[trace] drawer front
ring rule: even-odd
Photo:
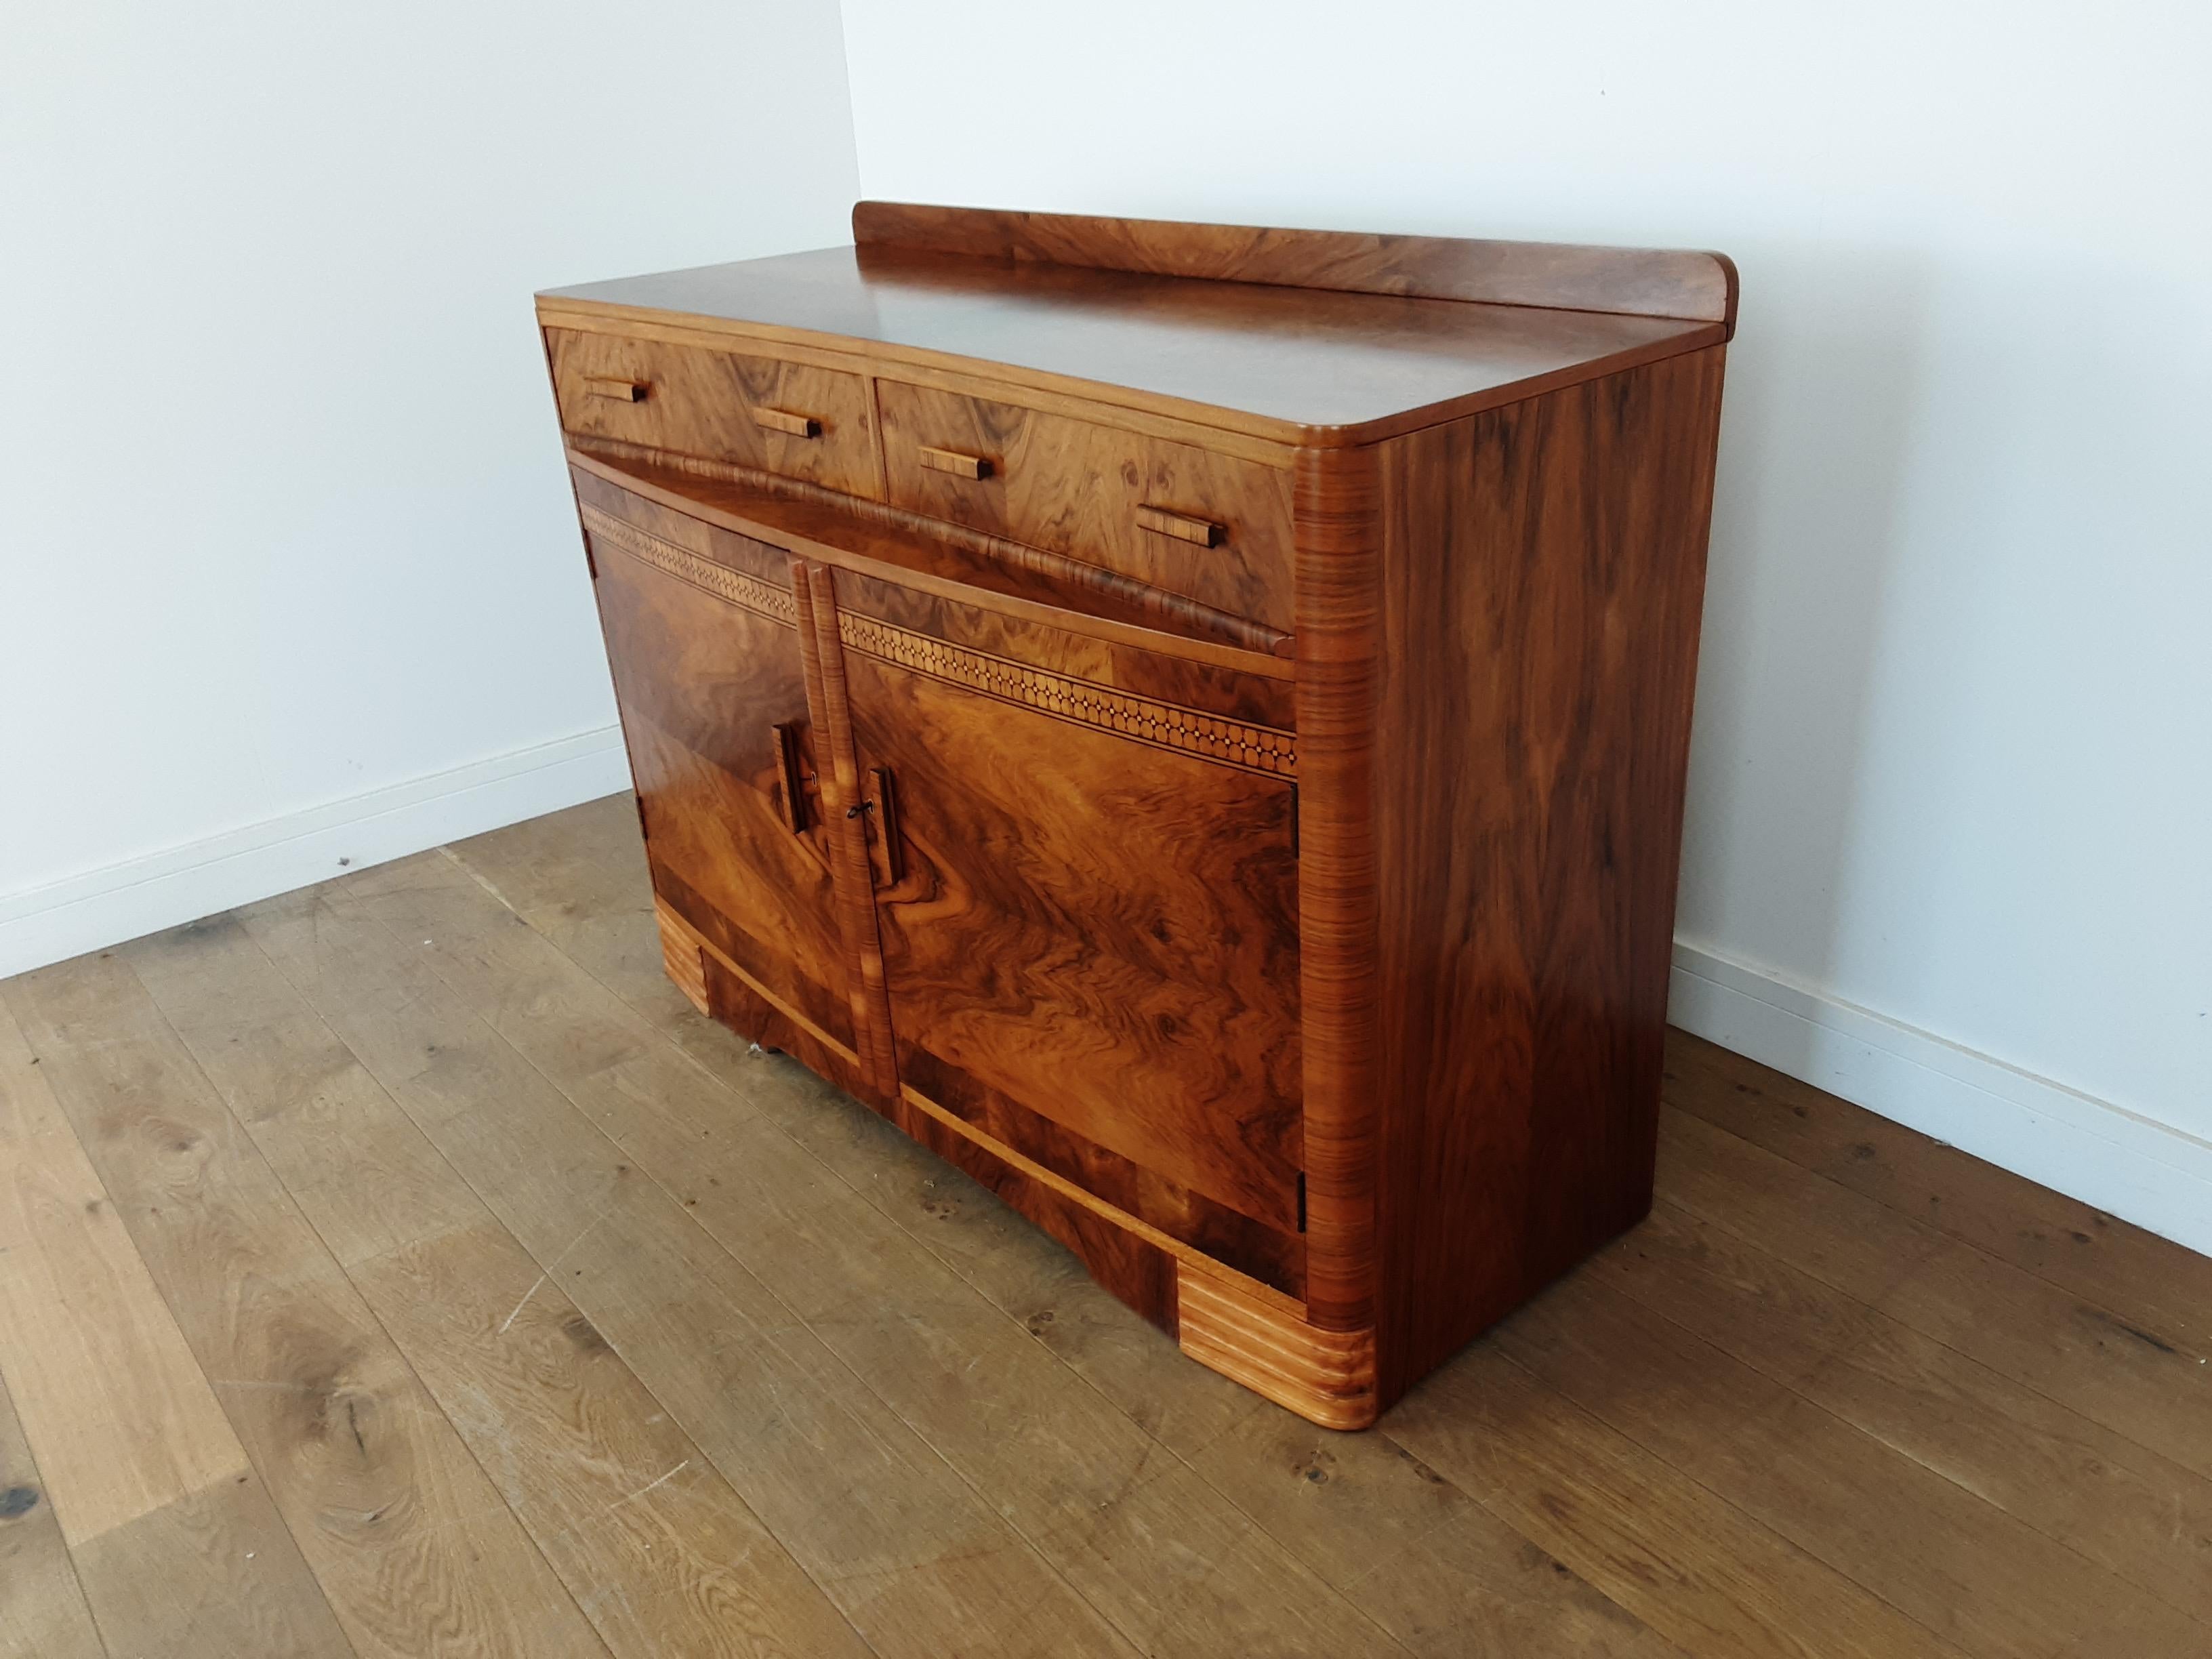
[[[1221,610],[1288,630],[1293,626],[1291,477],[1286,470],[1076,419],[885,380],[878,386],[890,500],[896,506],[1097,564]]]
[[[659,341],[554,329],[546,331],[563,429],[580,435],[612,439],[684,454],[748,466],[870,499],[878,495],[867,382],[864,377],[813,366]]]

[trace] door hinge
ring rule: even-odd
[[[1307,1184],[1305,1173],[1302,1171],[1297,1176],[1296,1190],[1297,1214],[1297,1231],[1302,1234],[1307,1231]]]

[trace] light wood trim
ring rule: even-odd
[[[1309,1306],[1316,1324],[1342,1331],[1372,1328],[1376,1317],[1376,1215],[1377,883],[1373,825],[1373,778],[1379,629],[1382,484],[1376,450],[1305,452],[1293,476],[1299,669],[1297,705],[1301,753],[1299,884]]]
[[[1218,545],[1225,534],[1223,526],[1204,520],[1145,504],[1136,507],[1135,519],[1140,528],[1204,547]]]
[[[814,417],[769,406],[754,406],[750,412],[756,423],[769,430],[802,439],[814,439],[822,432],[821,422]]]
[[[1334,1430],[1359,1430],[1373,1425],[1378,1414],[1374,1332],[1371,1328],[1346,1332],[1322,1330],[1274,1304],[1247,1297],[1219,1276],[1188,1272],[1188,1262],[1178,1259],[1178,1335],[1182,1352],[1318,1425]]]
[[[1315,289],[1669,318],[1723,324],[1732,331],[1739,284],[1733,261],[1716,252],[1261,228],[865,201],[853,209],[855,244],[1207,280],[1246,282]]]
[[[663,900],[655,896],[654,908],[666,975],[702,1014],[710,1013],[702,952],[708,948],[702,938]]]
[[[645,401],[649,394],[650,383],[619,377],[585,377],[582,383],[587,395],[617,402],[635,403]]]
[[[775,522],[724,509],[655,483],[572,442],[566,450],[571,465],[672,511],[833,568],[848,568],[876,580],[1083,636],[1124,644],[1163,656],[1180,658],[1277,680],[1293,680],[1298,672],[1291,659],[1104,618],[939,577],[859,554],[792,532]],[[669,471],[696,471],[704,477],[727,477],[736,471],[714,463],[685,467],[670,457]]]
[[[917,449],[917,458],[921,467],[969,480],[979,480],[991,476],[994,467],[989,459],[923,445]]]

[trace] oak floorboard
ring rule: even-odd
[[[2212,1349],[2180,1322],[2148,1325],[2148,1314],[2125,1315],[1728,1132],[1670,1113],[1663,1115],[1660,1192],[1693,1214],[1761,1243],[1788,1264],[1868,1304],[1917,1333],[2203,1477],[2212,1474]]]
[[[411,941],[453,992],[684,1204],[697,1223],[757,1273],[776,1272],[779,1297],[1120,1629],[1146,1651],[1164,1655],[1278,1650],[1291,1641],[1337,1655],[1396,1650],[1389,1636],[968,1284],[763,1116],[751,1100],[681,1054],[646,1021],[449,859],[427,855],[386,867],[351,901]],[[1202,1580],[1176,1575],[1173,1564],[1195,1559],[1217,1564]]]
[[[611,1650],[626,1656],[862,1655],[866,1646],[592,1327],[270,963],[235,920],[224,916],[123,948],[141,981],[254,1139]],[[356,1172],[361,1192],[328,1178],[334,1170]]]
[[[1880,1441],[2132,1583],[2144,1594],[2203,1620],[2212,1619],[2212,1482],[1961,1355],[1784,1262],[1765,1249],[1662,1199],[1647,1224],[1601,1255],[1589,1269],[1660,1314]]]
[[[2162,1602],[1668,1320],[1596,1275],[1581,1274],[1557,1286],[1499,1326],[1495,1340],[1515,1362],[1648,1451],[1969,1654],[1996,1659],[2056,1659],[2103,1651],[2175,1659],[2203,1653],[2212,1631]]]
[[[763,1054],[672,993],[657,952],[624,950],[622,940],[653,927],[650,892],[633,811],[621,796],[459,843],[449,851],[477,881],[705,1069],[721,1079],[1061,1361],[1371,1620],[1414,1651],[1513,1650],[1551,1623],[1574,1651],[1644,1653],[1674,1650],[1550,1557],[1531,1569],[1533,1547],[1383,1435],[1339,1436],[1315,1429],[1200,1365],[1098,1286],[1066,1251],[970,1179],[920,1147],[866,1108],[782,1056]],[[1455,1597],[1450,1577],[1389,1570],[1427,1540],[1428,1555],[1495,1592]]]
[[[156,1652],[179,1659],[304,1659],[354,1652],[263,1486],[122,1218],[55,1097],[49,1067],[33,1052],[12,1012],[23,986],[16,980],[0,996],[0,1373],[8,1378],[16,1419],[100,1637],[115,1656]]]
[[[54,1511],[3,1381],[0,1377],[0,1659],[100,1659],[105,1653]]]
[[[1534,1376],[1487,1337],[1480,1339],[1401,1400],[1391,1420],[1393,1437],[1630,1613],[1698,1659],[1918,1659],[1960,1651],[1893,1605],[1808,1553]]]
[[[2212,1341],[2212,1259],[1680,1030],[1669,1029],[1664,1095],[1675,1107],[1814,1173],[2147,1328],[2172,1328],[2202,1350]]]
[[[520,1659],[605,1654],[604,1646],[371,1312],[118,954],[105,953],[40,970],[11,982],[9,994],[52,1085],[246,1452],[356,1651],[399,1659],[512,1655]]]
[[[1132,1650],[799,1319],[775,1289],[736,1261],[491,1027],[469,1010],[431,971],[420,943],[404,943],[356,901],[328,890],[289,895],[238,912],[250,935],[684,1430],[878,1654],[925,1659],[963,1650],[1015,1655],[1128,1654]]]

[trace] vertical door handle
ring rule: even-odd
[[[895,775],[890,767],[875,767],[868,772],[866,806],[872,808],[877,834],[869,853],[878,888],[895,887],[903,876],[902,845]]]
[[[799,735],[799,725],[794,722],[778,722],[771,727],[776,750],[779,805],[787,830],[795,836],[804,835],[806,826],[806,807]]]

